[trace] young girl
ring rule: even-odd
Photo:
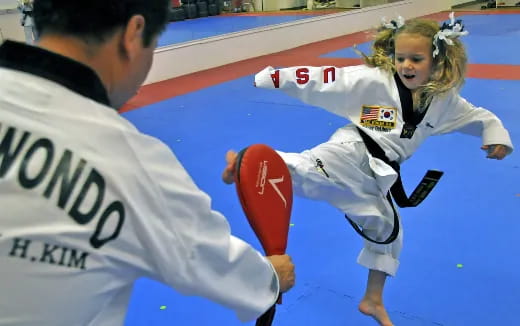
[[[344,213],[354,227],[366,240],[357,262],[369,269],[367,288],[359,307],[360,311],[375,318],[380,325],[393,325],[383,305],[382,294],[386,276],[396,274],[402,245],[402,231],[390,194],[400,206],[413,206],[420,202],[421,196],[402,199],[394,188],[400,184],[399,165],[411,156],[428,136],[458,131],[481,137],[488,158],[502,159],[513,150],[508,132],[494,114],[482,108],[476,108],[457,93],[464,80],[467,61],[465,51],[458,37],[465,34],[461,21],[455,21],[452,14],[450,23],[446,23],[440,28],[435,21],[416,19],[405,22],[401,19],[383,24],[373,44],[373,53],[369,56],[363,55],[365,65],[341,68],[331,67],[295,67],[283,69],[266,68],[255,76],[256,87],[279,89],[313,106],[319,106],[353,122],[337,130],[328,141],[302,153],[279,153],[290,168],[295,194],[312,199],[326,201]],[[224,182],[231,183],[236,153],[230,151],[226,156],[228,163],[223,175]],[[438,179],[439,175],[434,173],[423,180],[428,184],[429,179]]]
[[[35,43],[36,35],[34,28],[34,24],[32,16],[33,16],[33,5],[32,0],[19,0],[18,8],[22,15],[20,22],[24,29],[26,43],[31,45]]]

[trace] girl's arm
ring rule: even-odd
[[[482,138],[482,149],[488,151],[488,157],[500,159],[513,152],[513,145],[508,132],[498,117],[490,111],[480,107],[476,107],[457,94],[448,97],[444,108],[449,116],[436,131],[436,134],[442,134],[456,131],[474,136],[478,136]]]
[[[369,72],[365,66],[355,66],[343,68],[333,67],[312,67],[300,66],[278,69],[269,66],[255,75],[255,86],[260,88],[273,89],[279,89],[288,95],[296,98],[307,104],[320,107],[340,116],[349,118],[349,108],[355,108],[355,113],[359,115],[359,105],[346,105],[353,104],[365,88],[364,83],[370,83]]]

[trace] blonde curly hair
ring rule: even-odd
[[[425,19],[411,19],[399,28],[393,29],[383,27],[379,29],[372,46],[372,54],[366,55],[358,51],[362,56],[366,65],[373,67],[378,67],[393,74],[396,72],[395,63],[395,41],[398,36],[402,34],[410,34],[423,36],[430,39],[432,43],[432,73],[427,84],[420,86],[417,92],[414,92],[414,109],[418,110],[425,109],[431,102],[435,96],[439,96],[453,89],[458,89],[464,84],[467,62],[467,56],[463,43],[457,38],[451,38],[453,45],[447,45],[445,41],[439,40],[437,44],[439,49],[439,54],[433,58],[433,48],[434,36],[439,32],[440,28],[436,21]]]

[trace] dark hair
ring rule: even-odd
[[[143,38],[143,46],[149,46],[155,36],[162,32],[168,21],[168,17],[170,1],[166,0],[34,0],[34,7],[33,16],[36,30],[38,35],[51,34],[59,34],[75,36],[89,42],[101,43],[115,32],[117,28],[125,26],[133,15],[142,15],[145,19],[145,26]]]

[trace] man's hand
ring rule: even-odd
[[[274,268],[278,276],[280,285],[280,292],[283,293],[289,290],[294,286],[295,282],[295,268],[289,255],[283,254],[285,255],[277,255],[267,256]]]
[[[226,154],[226,162],[227,164],[223,172],[222,177],[223,181],[227,184],[232,184],[234,181],[234,176],[236,168],[236,162],[238,154],[234,151],[233,150],[229,150]]]

